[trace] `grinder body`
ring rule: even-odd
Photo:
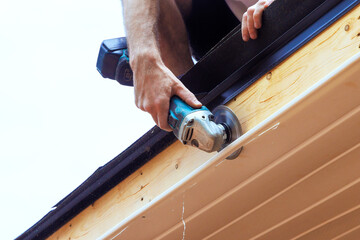
[[[207,152],[211,152],[220,150],[226,139],[227,135],[224,127],[220,124],[215,124],[213,114],[204,106],[198,109],[193,108],[187,104],[177,96],[173,96],[171,99],[170,104],[168,122],[173,131],[175,135],[183,144],[192,146],[200,149]]]
[[[228,108],[224,106],[218,106],[212,113],[204,106],[198,109],[193,108],[187,104],[177,96],[173,96],[170,100],[170,105],[169,109],[168,122],[174,134],[183,144],[192,146],[207,152],[220,151],[241,135],[241,126],[235,114]],[[120,38],[104,40],[100,48],[97,63],[97,68],[99,72],[104,78],[108,78],[116,80],[122,85],[133,86],[133,74],[129,62],[129,54],[125,37]],[[233,159],[239,155],[241,148],[226,158]]]

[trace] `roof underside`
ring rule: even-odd
[[[155,239],[159,240],[187,239],[303,239],[359,239],[360,229],[360,100],[360,52],[280,109],[254,128],[244,134],[225,150],[217,154],[151,202],[121,221],[98,239],[108,240],[134,239],[138,240]],[[243,146],[243,151],[240,157],[233,161],[224,160],[227,155]]]
[[[220,104],[224,104],[237,94],[245,89],[259,77],[271,69],[329,25],[360,2],[356,0],[303,0],[300,5],[297,1],[285,0],[278,0],[268,8],[263,17],[263,27],[259,32],[259,40],[245,43],[241,39],[241,31],[240,26],[236,28],[180,79],[193,92],[205,96],[200,100],[211,109]],[[50,235],[88,206],[94,202],[128,176],[167,147],[177,139],[171,134],[154,127],[127,149],[104,166],[100,168],[75,190],[56,205],[56,209],[50,212],[46,216],[20,236],[18,239],[33,239],[44,238]],[[286,21],[279,22],[279,19],[286,19]]]

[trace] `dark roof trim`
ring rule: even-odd
[[[218,44],[201,60],[180,79],[193,93],[208,93],[200,100],[211,109],[220,103],[225,103],[242,91],[262,75],[271,69],[296,50],[355,6],[359,4],[360,0],[305,0],[301,1],[291,0],[276,0],[265,12],[263,18],[263,27],[259,32],[259,39],[245,43],[241,39],[241,31],[240,26],[236,28]],[[154,127],[119,155],[98,170],[76,189],[56,205],[56,207],[33,226],[16,239],[44,239],[52,234],[70,220],[139,168],[166,148],[176,140],[173,134],[162,131],[158,128]]]

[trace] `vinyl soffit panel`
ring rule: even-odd
[[[360,169],[355,159],[360,159],[359,145],[360,141],[360,81],[360,53],[352,58],[308,90],[282,108],[256,127],[245,134],[228,147],[195,170],[172,188],[162,194],[145,207],[140,209],[103,235],[100,239],[180,239],[184,236],[188,239],[238,239],[239,235],[246,239],[267,239],[271,236],[282,236],[285,232],[289,238],[310,236],[334,221],[341,221],[343,215],[350,213],[360,205],[360,172],[353,170]],[[240,157],[234,161],[224,160],[227,155],[241,146],[245,147]],[[345,227],[334,234],[339,236],[347,231],[354,232],[358,226],[354,226],[354,231]],[[343,162],[347,162],[344,169],[340,168]]]

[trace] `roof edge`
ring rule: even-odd
[[[244,90],[260,76],[270,70],[288,56],[314,37],[324,29],[354,7],[359,4],[360,0],[304,0],[300,5],[297,1],[285,0],[277,0],[265,11],[263,28],[259,32],[259,40],[244,43],[241,38],[241,30],[238,26],[218,44],[202,59],[180,79],[193,93],[208,93],[205,97],[201,98],[201,102],[211,109],[217,105],[225,103],[235,95]],[[95,201],[170,145],[177,139],[173,134],[161,130],[157,127],[153,127],[133,144],[108,163],[94,172],[87,180],[57,204],[55,209],[51,211],[39,221],[16,239],[42,239],[49,236]],[[288,20],[279,24],[278,19],[282,17]],[[291,11],[291,19],[286,18]],[[196,83],[190,79],[197,79]],[[230,63],[225,65],[224,62]]]

